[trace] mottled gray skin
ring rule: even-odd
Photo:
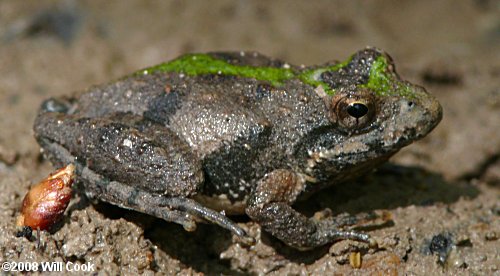
[[[235,76],[213,75],[188,76],[183,74],[162,72],[126,77],[110,84],[94,87],[77,96],[46,100],[35,122],[35,136],[49,159],[57,167],[72,163],[77,165],[78,180],[83,186],[87,196],[182,224],[188,230],[194,230],[198,220],[210,221],[230,230],[248,242],[252,241],[241,228],[218,211],[223,210],[227,213],[245,213],[269,232],[289,245],[302,249],[312,248],[340,239],[353,239],[374,243],[367,234],[337,230],[353,221],[331,218],[320,220],[304,217],[290,206],[302,197],[330,185],[339,184],[368,172],[385,161],[401,148],[422,137],[434,128],[441,119],[441,108],[438,102],[420,87],[412,86],[412,97],[406,98],[400,95],[382,96],[356,86],[366,80],[372,62],[377,56],[386,54],[376,49],[368,48],[354,55],[349,68],[340,73],[326,73],[321,77],[337,91],[334,96],[326,95],[321,88],[308,85],[297,79],[290,79],[277,88],[265,81]],[[210,55],[235,64],[256,66],[281,67],[284,63],[258,54],[248,53],[214,53]],[[367,102],[368,113],[356,121],[339,102],[347,100]],[[305,69],[292,66],[297,71]]]

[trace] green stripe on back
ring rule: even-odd
[[[174,72],[181,73],[192,76],[213,74],[245,77],[268,82],[277,87],[282,86],[285,81],[296,78],[306,84],[316,87],[321,85],[328,95],[334,95],[336,91],[330,88],[327,83],[323,82],[320,77],[323,72],[328,71],[336,71],[348,65],[352,57],[341,63],[324,67],[311,69],[307,69],[297,72],[289,68],[265,67],[260,67],[244,65],[237,65],[231,64],[223,60],[215,58],[207,54],[187,54],[171,61],[141,70],[135,73],[137,75],[145,75],[157,72]],[[396,95],[412,97],[413,91],[410,85],[398,79],[396,75],[388,72],[388,60],[383,56],[379,56],[373,63],[371,68],[368,82],[358,86],[370,89],[380,96],[389,96]]]

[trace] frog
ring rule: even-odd
[[[112,82],[95,86],[75,94],[49,98],[43,102],[35,119],[34,135],[45,157],[55,166],[75,164],[78,184],[88,198],[139,212],[182,225],[186,231],[194,231],[199,222],[213,223],[229,231],[244,243],[252,244],[255,240],[241,226],[230,219],[231,215],[242,214],[288,246],[302,250],[311,249],[341,240],[353,240],[376,246],[376,240],[367,233],[352,229],[356,216],[341,216],[309,217],[295,210],[294,204],[332,185],[344,185],[380,166],[402,148],[427,135],[442,119],[442,108],[437,99],[420,86],[404,80],[397,74],[392,58],[382,49],[367,47],[356,52],[342,62],[332,61],[313,66],[295,65],[251,51],[186,54],[167,62],[140,70]]]

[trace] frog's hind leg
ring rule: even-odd
[[[58,144],[46,140],[43,146],[47,153],[57,153],[57,156],[53,155],[49,157],[57,164],[64,164],[75,163],[79,182],[82,182],[88,197],[101,200],[123,208],[141,212],[172,222],[180,224],[188,231],[194,231],[196,228],[196,219],[201,219],[218,225],[230,231],[239,237],[242,242],[249,244],[255,243],[253,238],[249,237],[243,229],[224,215],[214,210],[204,207],[199,203],[191,199],[179,197],[167,197],[155,194],[149,193],[122,183],[105,179],[75,160],[75,159],[65,148]]]
[[[56,112],[40,112],[35,125],[36,138],[44,150],[44,154],[56,166],[63,166],[71,163],[75,163],[79,183],[81,183],[87,196],[129,209],[135,210],[183,225],[186,230],[195,230],[197,219],[214,223],[233,232],[245,241],[251,241],[244,230],[221,213],[203,206],[188,197],[195,194],[203,178],[198,174],[202,170],[187,152],[188,148],[179,146],[180,141],[167,129],[159,127],[148,131],[146,122],[142,133],[135,126],[131,126],[125,121],[135,122],[134,115],[113,115],[103,118],[83,118]],[[112,151],[117,148],[123,148],[128,151]],[[177,167],[170,164],[176,162]]]
[[[246,208],[246,212],[252,219],[260,224],[263,229],[284,242],[289,245],[301,249],[309,249],[339,240],[350,239],[368,243],[372,246],[376,246],[376,242],[367,234],[351,231],[338,230],[341,228],[353,224],[357,221],[351,217],[328,218],[321,220],[314,218],[309,218],[294,210],[291,206],[303,189],[305,180],[299,175],[291,171],[282,169],[273,171],[260,180],[256,189],[252,195]]]
[[[141,200],[143,201],[150,197],[149,195],[143,195],[139,192],[135,191],[132,187],[116,182],[104,179],[94,172],[85,167],[61,145],[45,139],[38,140],[42,146],[47,157],[53,162],[55,166],[64,166],[65,164],[74,163],[76,167],[76,172],[79,177],[77,178],[78,182],[82,183],[87,196],[92,199],[97,199],[128,209],[136,210],[144,212],[141,208],[146,209],[148,214],[183,225],[186,230],[193,230],[197,227],[193,217],[189,216],[184,212],[173,210],[167,210],[163,211],[159,209],[143,207],[148,205],[141,205]]]
[[[251,244],[254,240],[247,235],[243,229],[224,215],[214,210],[205,207],[192,199],[180,197],[167,197],[146,192],[141,190],[121,183],[116,181],[108,181],[89,169],[83,168],[81,174],[86,187],[90,190],[98,192],[98,194],[89,193],[89,197],[96,197],[102,200],[119,206],[123,208],[139,211],[162,219],[180,224],[188,231],[194,231],[196,228],[196,219],[201,219],[218,225],[230,231],[241,238],[243,242]],[[95,187],[88,187],[92,185]]]

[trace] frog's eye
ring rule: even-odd
[[[330,115],[332,121],[349,130],[360,130],[366,127],[374,120],[375,114],[375,105],[372,97],[370,97],[362,93],[355,95],[346,95],[334,97],[332,100]]]
[[[355,102],[350,104],[349,104],[347,108],[347,113],[353,117],[359,119],[357,118],[361,118],[364,116],[368,113],[368,107],[363,103],[359,102]]]

